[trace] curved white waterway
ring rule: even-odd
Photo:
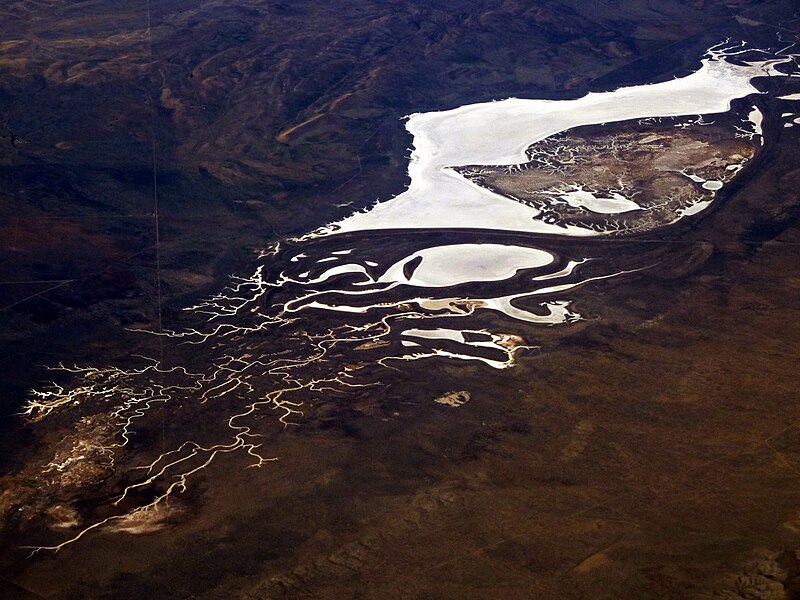
[[[655,84],[626,87],[603,93],[591,93],[574,100],[511,99],[462,106],[451,110],[415,114],[408,117],[407,129],[414,137],[408,172],[411,182],[407,190],[395,197],[315,232],[313,236],[356,231],[394,229],[469,228],[579,236],[599,235],[603,232],[577,226],[564,227],[534,219],[537,209],[490,191],[463,178],[452,167],[475,165],[516,165],[527,161],[525,151],[531,144],[556,133],[579,126],[643,118],[709,114],[729,111],[732,100],[759,92],[750,82],[755,76],[785,75],[774,68],[791,57],[743,64],[726,62],[724,51],[712,51],[697,71],[687,76]],[[617,208],[634,209],[632,205],[618,203]]]

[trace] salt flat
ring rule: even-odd
[[[407,190],[391,199],[318,230],[314,235],[371,230],[419,228],[469,228],[579,236],[599,235],[597,231],[575,226],[561,227],[532,219],[538,211],[471,183],[451,168],[472,165],[516,165],[526,161],[526,147],[549,136],[574,127],[644,118],[710,114],[729,111],[732,100],[759,92],[750,82],[757,76],[784,76],[775,66],[790,59],[777,59],[741,64],[731,63],[725,51],[712,48],[698,70],[687,76],[653,84],[624,87],[609,92],[591,93],[574,100],[551,100],[510,98],[502,101],[471,104],[449,110],[414,114],[408,118],[407,129],[414,137],[408,172],[411,182]]]

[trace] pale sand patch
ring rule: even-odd
[[[434,399],[434,402],[446,406],[454,408],[460,407],[466,403],[471,399],[471,394],[467,391],[463,390],[461,391],[450,391]]]

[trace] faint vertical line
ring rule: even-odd
[[[153,55],[152,50],[152,39],[151,32],[152,24],[151,11],[150,0],[146,0],[147,25],[147,29],[146,33],[148,44],[148,53],[151,59]]]
[[[160,271],[161,267],[160,252],[160,224],[157,169],[157,148],[156,139],[157,123],[156,116],[155,97],[152,93],[150,99],[151,123],[151,153],[153,196],[153,205],[155,244],[156,274],[157,302],[157,318],[159,334],[163,332],[162,309],[162,295]],[[152,62],[154,58],[152,47],[152,22],[150,0],[146,0],[148,54]],[[163,338],[159,335],[160,359],[163,361]]]
[[[12,252],[17,250],[17,245],[19,226],[19,218],[16,218],[15,221],[13,236],[11,248]]]
[[[156,137],[157,127],[155,95],[151,93],[150,98],[151,124],[151,147],[152,165],[153,205],[155,237],[156,282],[158,339],[159,347],[159,363],[163,365],[164,355],[163,326],[162,313],[162,299],[160,247],[160,224],[157,167],[157,150]],[[154,59],[152,43],[152,14],[150,0],[146,0],[147,28],[146,34],[148,47],[148,54],[152,63]],[[162,454],[166,452],[166,407],[164,402],[161,411],[161,430]],[[169,523],[169,496],[165,501],[167,510],[165,520]]]

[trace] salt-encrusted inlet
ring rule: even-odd
[[[559,132],[580,126],[646,118],[719,113],[728,111],[733,100],[760,92],[751,83],[753,77],[783,75],[775,66],[791,61],[791,56],[751,62],[734,61],[747,51],[744,47],[720,45],[711,49],[698,70],[687,76],[653,84],[624,87],[611,92],[591,93],[574,100],[509,99],[500,101],[465,105],[451,110],[412,114],[405,126],[414,139],[408,172],[411,182],[406,192],[316,231],[314,235],[388,229],[468,228],[578,236],[589,236],[604,233],[595,229],[571,225],[564,227],[534,218],[536,209],[474,184],[453,170],[457,167],[472,165],[517,165],[526,162],[526,149],[532,144]],[[761,131],[761,113],[756,107],[747,117],[760,135]],[[629,198],[615,198],[620,211],[635,209]],[[612,205],[605,202],[602,209],[611,211]],[[682,216],[697,213],[684,210]]]

